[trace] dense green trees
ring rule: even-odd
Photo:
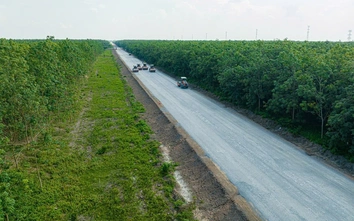
[[[55,112],[68,110],[73,99],[73,88],[75,88],[75,84],[81,77],[87,73],[97,55],[99,55],[109,43],[105,41],[83,40],[56,40],[52,37],[49,37],[45,40],[34,40],[30,41],[22,40],[12,40],[0,39],[0,220],[9,220],[9,215],[15,212],[15,200],[11,194],[11,177],[20,175],[12,172],[8,174],[7,170],[9,167],[8,163],[4,160],[5,146],[11,145],[15,151],[17,145],[35,140],[37,134],[41,133],[46,124],[50,123],[50,116],[55,115]],[[16,156],[13,156],[16,165],[17,165]],[[25,178],[22,182],[27,182]]]
[[[34,83],[34,76],[31,76],[28,72],[29,68],[25,58],[27,55],[29,50],[29,46],[24,44],[18,44],[13,41],[8,41],[4,39],[0,39],[0,91],[0,109],[1,113],[3,134],[12,141],[24,138],[28,132],[34,117],[36,118],[40,117],[40,113],[37,113],[39,108],[39,97],[36,97],[38,88]]]
[[[339,95],[333,105],[333,110],[330,115],[328,121],[329,130],[327,133],[330,139],[330,146],[335,150],[340,153],[345,153],[348,151],[354,156],[354,135],[353,137],[354,131],[354,79],[350,79],[351,85],[345,87],[343,93]]]
[[[44,124],[48,122],[51,112],[64,110],[71,101],[71,85],[74,85],[76,79],[84,75],[97,55],[102,52],[107,44],[105,41],[83,40],[84,41],[62,40],[55,40],[51,37],[46,40],[40,41],[19,41],[0,39],[0,144],[7,142],[30,141],[34,135]]]
[[[183,75],[189,77],[190,81],[240,106],[265,113],[294,128],[316,128],[321,144],[330,148],[335,152],[350,156],[354,159],[354,101],[353,97],[354,81],[354,48],[352,43],[330,42],[294,42],[286,40],[282,41],[150,41],[127,40],[115,42],[116,44],[137,56],[149,62],[160,66],[173,75]]]

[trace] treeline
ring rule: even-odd
[[[14,40],[0,39],[0,145],[7,143],[22,142],[30,142],[37,132],[38,133],[44,125],[50,122],[50,116],[56,112],[67,111],[71,103],[75,102],[73,98],[73,89],[77,80],[86,74],[97,56],[103,52],[104,48],[109,47],[109,42],[98,40],[54,40],[53,37],[49,37],[45,40]]]
[[[338,154],[342,154],[350,157],[354,161],[354,44],[337,42],[295,42],[286,40],[282,41],[157,41],[125,40],[114,42],[119,46],[132,53],[141,59],[161,67],[173,75],[189,77],[190,81],[203,88],[216,94],[224,99],[277,120],[295,132],[300,133],[309,129],[318,134],[318,142]]]

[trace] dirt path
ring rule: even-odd
[[[159,107],[144,90],[118,57],[116,53],[114,53],[118,64],[121,66],[121,71],[123,76],[133,90],[135,96],[145,107],[146,111],[143,117],[148,122],[155,134],[155,139],[159,141],[169,153],[170,159],[178,164],[177,170],[192,193],[197,207],[195,211],[195,217],[199,220],[260,220],[246,201],[239,195],[237,190],[220,171],[208,158],[204,157],[203,151],[189,137],[181,128],[175,126],[177,122],[172,122],[167,113],[163,113]]]

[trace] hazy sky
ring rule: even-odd
[[[131,39],[146,39],[221,40],[229,39],[234,40],[253,40],[257,38],[265,40],[283,39],[287,38],[291,40],[306,40],[309,25],[309,41],[339,41],[348,41],[349,30],[353,29],[353,40],[354,38],[354,0],[0,0],[0,38],[25,39],[44,39],[48,35],[55,36],[56,39],[104,39],[108,40]]]

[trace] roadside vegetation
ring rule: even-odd
[[[135,100],[133,93],[122,78],[110,50],[103,51],[108,47],[108,42],[88,40],[79,41],[65,40],[56,40],[49,38],[43,41],[17,41],[0,39],[0,144],[2,157],[0,163],[0,220],[193,220],[193,205],[187,205],[174,192],[175,181],[172,175],[174,165],[161,162],[158,142],[150,138],[152,131],[140,115],[144,112],[143,106]]]
[[[330,150],[333,154],[342,155],[354,162],[354,62],[354,44],[350,42],[295,42],[286,40],[268,41],[175,41],[125,40],[114,42],[119,46],[143,60],[161,67],[173,76],[187,76],[190,82],[218,96],[222,99],[276,121],[281,125],[287,127],[292,133],[304,136]]]

